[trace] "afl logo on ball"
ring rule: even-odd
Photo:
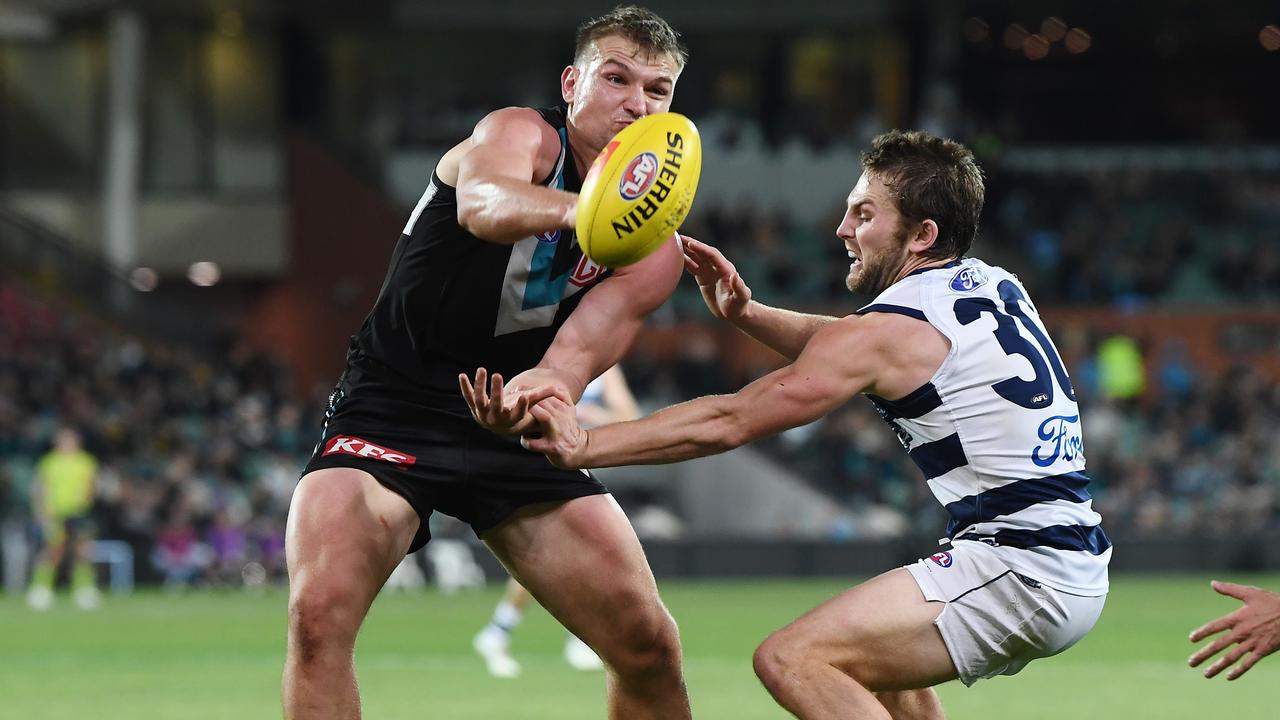
[[[951,553],[943,551],[932,555],[930,559],[939,566],[945,568],[949,568],[953,563],[953,559]]]
[[[626,201],[632,201],[642,196],[651,187],[659,166],[658,157],[652,152],[644,152],[634,158],[623,171],[619,185],[619,193]]]

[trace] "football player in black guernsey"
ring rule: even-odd
[[[689,718],[677,627],[660,599],[647,560],[626,517],[601,483],[585,472],[560,470],[518,443],[534,422],[527,409],[554,392],[576,399],[590,381],[620,360],[648,314],[669,298],[682,273],[683,257],[675,236],[646,259],[613,272],[593,265],[579,250],[573,230],[581,178],[610,138],[636,119],[668,110],[686,55],[677,35],[662,18],[643,8],[621,7],[580,27],[573,62],[560,76],[564,107],[552,109],[504,108],[483,117],[471,135],[444,155],[396,245],[380,296],[348,349],[346,369],[330,399],[324,433],[295,491],[286,531],[289,577],[288,649],[283,681],[284,716],[291,719],[358,718],[361,710],[354,668],[354,646],[359,627],[380,587],[402,558],[429,541],[428,518],[436,510],[468,523],[498,559],[566,628],[593,648],[606,664],[608,718]],[[491,371],[477,377],[475,393],[504,400],[473,416],[460,391],[459,376],[481,366]],[[437,691],[426,672],[424,700]]]

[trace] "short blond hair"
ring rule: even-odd
[[[633,42],[643,51],[653,54],[669,54],[682,69],[688,60],[688,52],[680,40],[680,35],[661,17],[649,9],[632,5],[619,5],[604,15],[584,22],[578,29],[574,56],[575,64],[582,60],[587,49],[600,38],[611,35],[619,35]]]

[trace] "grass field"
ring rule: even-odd
[[[283,649],[285,595],[278,591],[261,596],[238,593],[144,594],[109,601],[96,613],[80,613],[62,596],[52,612],[33,614],[16,597],[0,597],[0,718],[31,720],[114,718],[136,720],[278,718],[278,685]],[[1213,594],[1204,578],[1115,578],[1104,616],[1091,635],[1063,656],[1034,663],[1015,678],[996,678],[968,689],[955,682],[939,688],[951,719],[1033,718],[1037,720],[1178,719],[1262,720],[1276,718],[1280,655],[1263,662],[1238,682],[1208,681],[1184,664],[1192,649],[1185,636],[1197,624],[1236,608],[1237,602]],[[499,591],[495,589],[449,597],[435,592],[387,594],[378,601],[364,629],[357,656],[367,719],[515,720],[529,718],[582,719],[603,717],[603,676],[571,671],[559,656],[563,633],[543,611],[531,610],[513,645],[525,673],[517,680],[491,680],[468,646],[471,636],[486,620]],[[663,596],[682,627],[688,682],[696,718],[718,720],[785,718],[753,677],[750,660],[753,648],[771,630],[847,585],[839,581],[751,583],[662,583]],[[1280,587],[1280,576],[1223,578]]]

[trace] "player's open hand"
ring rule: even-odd
[[[529,410],[538,423],[537,435],[525,434],[520,441],[526,449],[543,453],[553,465],[566,469],[576,469],[582,467],[583,454],[587,447],[589,432],[581,427],[577,418],[575,406],[556,395],[539,403]]]
[[[562,389],[554,386],[514,386],[506,389],[502,376],[496,373],[489,377],[486,368],[477,368],[474,384],[465,373],[459,375],[460,389],[475,419],[482,427],[499,434],[517,434],[525,432],[534,426],[536,419],[528,412],[530,407],[547,398],[555,396],[568,398]]]
[[[1206,678],[1214,677],[1226,668],[1231,667],[1227,675],[1227,680],[1236,680],[1261,659],[1280,648],[1280,593],[1269,592],[1257,587],[1239,585],[1232,583],[1214,581],[1210,584],[1218,593],[1241,600],[1245,604],[1233,613],[1209,622],[1191,633],[1190,642],[1197,642],[1226,630],[1226,633],[1198,651],[1189,660],[1189,665],[1195,667],[1227,648],[1232,648],[1203,672]]]
[[[731,263],[716,249],[687,236],[681,236],[683,241],[684,261],[686,270],[694,276],[707,306],[716,317],[733,321],[742,315],[751,299],[751,291]]]

